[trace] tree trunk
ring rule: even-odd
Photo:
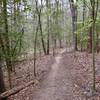
[[[93,74],[93,91],[96,91],[96,83],[95,76],[96,78],[95,67],[95,24],[97,16],[97,12],[98,8],[97,10],[98,7],[97,6],[99,5],[97,4],[96,5],[96,0],[90,0],[92,10],[91,11],[91,18],[93,22],[91,27],[92,27],[91,31],[92,29],[91,33],[92,31],[92,60]],[[98,0],[97,1],[97,2],[98,3]]]
[[[89,34],[88,45],[88,49],[89,53],[92,53],[92,28],[91,26],[89,30]]]
[[[96,38],[97,38],[96,42],[96,46],[97,54],[100,50],[99,45],[99,35],[97,31],[96,33]]]
[[[98,53],[99,51],[99,35],[97,31],[96,32],[97,39],[96,42],[96,49]],[[96,5],[97,3],[96,11],[96,19],[98,14],[99,1],[100,0],[97,0],[97,1]]]
[[[60,48],[62,48],[62,41],[63,40],[59,39]]]
[[[29,82],[16,87],[12,88],[12,89],[5,92],[1,94],[0,95],[0,100],[4,100],[9,97],[15,94],[16,94],[27,87],[31,85],[38,84],[38,80],[36,79],[34,80],[33,80]]]
[[[75,5],[73,0],[69,0],[70,4],[70,7],[72,15],[72,28],[73,38],[74,50],[77,51],[78,50],[77,45],[77,34],[75,33],[77,30],[77,5]]]
[[[37,46],[36,48],[37,44],[37,39],[38,27],[40,26],[37,25],[35,37],[34,46],[34,75],[36,78],[36,54]]]
[[[6,57],[6,62],[8,73],[9,82],[10,88],[12,87],[11,83],[11,79],[10,75],[12,70],[12,63],[10,57],[11,57],[10,52],[10,47],[8,33],[8,26],[7,13],[7,0],[3,0],[3,6],[4,18],[5,28],[4,26],[5,32],[4,36],[5,48],[6,48],[5,51],[6,55],[5,53]]]
[[[49,34],[48,32],[47,44],[47,55],[49,55],[49,50],[50,52],[49,48],[50,50],[50,42],[49,38]]]
[[[85,15],[86,11],[86,7],[85,2],[87,1],[83,0],[83,21],[82,26],[84,27]],[[81,51],[83,51],[83,41],[81,41]],[[83,38],[83,34],[84,34],[82,31],[81,36],[81,40]]]
[[[0,94],[6,91],[5,84],[4,83],[3,71],[2,70],[1,60],[0,60]],[[1,59],[1,58],[0,58]]]
[[[45,56],[47,54],[46,51],[45,44],[43,36],[42,28],[41,21],[41,16],[42,15],[38,14],[39,20],[39,24],[41,37],[42,45]]]
[[[50,31],[49,20],[50,22],[48,12],[47,14],[47,31],[48,29],[47,33],[48,31],[47,36],[48,34],[47,39],[47,55],[49,55],[49,48],[50,44],[49,46],[50,42],[49,41]],[[50,1],[46,0],[46,4],[47,10],[47,12],[50,7],[49,4],[49,2]]]

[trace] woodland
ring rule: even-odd
[[[0,100],[100,100],[100,28],[100,0],[0,0]]]

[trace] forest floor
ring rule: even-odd
[[[19,92],[19,93],[15,95],[10,97],[10,100],[100,100],[100,94],[99,96],[100,88],[100,54],[96,54],[96,87],[98,90],[98,92],[92,94],[92,88],[91,90],[92,84],[92,55],[85,52],[72,52],[70,48],[66,49],[61,49],[58,54],[54,57],[52,55],[46,56],[44,56],[40,59],[39,59],[37,67],[38,76],[41,78],[39,78],[39,82],[36,86],[32,85]],[[17,70],[16,74],[17,78],[19,74],[20,77],[22,73],[23,77],[19,79],[18,80],[15,85],[19,85],[29,81],[30,80],[34,79],[32,72],[33,72],[33,60],[30,60],[26,62],[24,62],[24,66],[23,69]],[[30,77],[26,78],[28,72],[30,72]],[[32,65],[28,65],[29,61],[31,64]],[[23,70],[26,70],[22,72],[19,72]],[[21,66],[23,63],[20,65]],[[29,70],[31,71],[28,71]],[[26,74],[26,77],[25,76]]]

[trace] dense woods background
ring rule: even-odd
[[[85,52],[86,52],[91,55],[92,63],[92,67],[91,65],[92,71],[92,90],[96,92],[96,73],[95,60],[96,54],[99,54],[100,48],[100,35],[99,37],[100,29],[100,1],[98,0],[0,0],[0,94],[1,92],[0,98],[2,98],[2,94],[3,92],[8,91],[7,93],[3,98],[8,98],[11,94],[16,93],[16,88],[13,92],[7,90],[13,89],[17,85],[13,82],[16,81],[16,77],[18,70],[22,68],[15,64],[20,63],[26,59],[29,59],[30,57],[33,62],[31,66],[33,67],[32,73],[34,77],[30,78],[29,79],[26,83],[25,86],[20,86],[23,87],[18,90],[20,90],[29,85],[30,84],[27,85],[28,82],[32,83],[34,83],[32,80],[36,79],[38,77],[37,70],[38,56],[42,59],[41,57],[44,55],[47,57],[47,55],[51,55],[55,56],[59,50],[59,48],[70,48],[70,46],[75,54],[76,51]],[[29,68],[28,73],[31,77],[31,73]]]

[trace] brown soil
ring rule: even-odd
[[[35,87],[32,84],[31,86],[26,88],[17,94],[11,97],[10,100],[100,100],[100,94],[99,96],[100,86],[100,69],[99,67],[100,65],[99,60],[100,62],[99,56],[100,58],[100,54],[96,55],[96,87],[98,91],[99,92],[93,93],[91,88],[92,86],[92,59],[91,54],[88,54],[84,52],[83,53],[79,52],[71,52],[71,49],[61,49],[54,59],[52,56],[45,56],[40,59],[43,59],[38,61],[37,70],[40,81]],[[18,81],[15,83],[19,84],[22,84],[27,81],[30,80],[34,79],[33,74],[32,76],[33,71],[32,68],[33,64],[32,61],[29,61],[27,62],[25,62],[25,64],[23,68],[27,71],[26,72],[28,71],[27,66],[29,66],[30,74],[31,77],[25,81]],[[23,76],[22,79],[25,77],[26,73],[21,73],[18,69],[17,76],[20,74],[24,75]],[[32,62],[31,63],[31,65],[28,65],[29,62]],[[24,70],[23,72],[25,72]],[[21,80],[20,78],[19,80]]]

